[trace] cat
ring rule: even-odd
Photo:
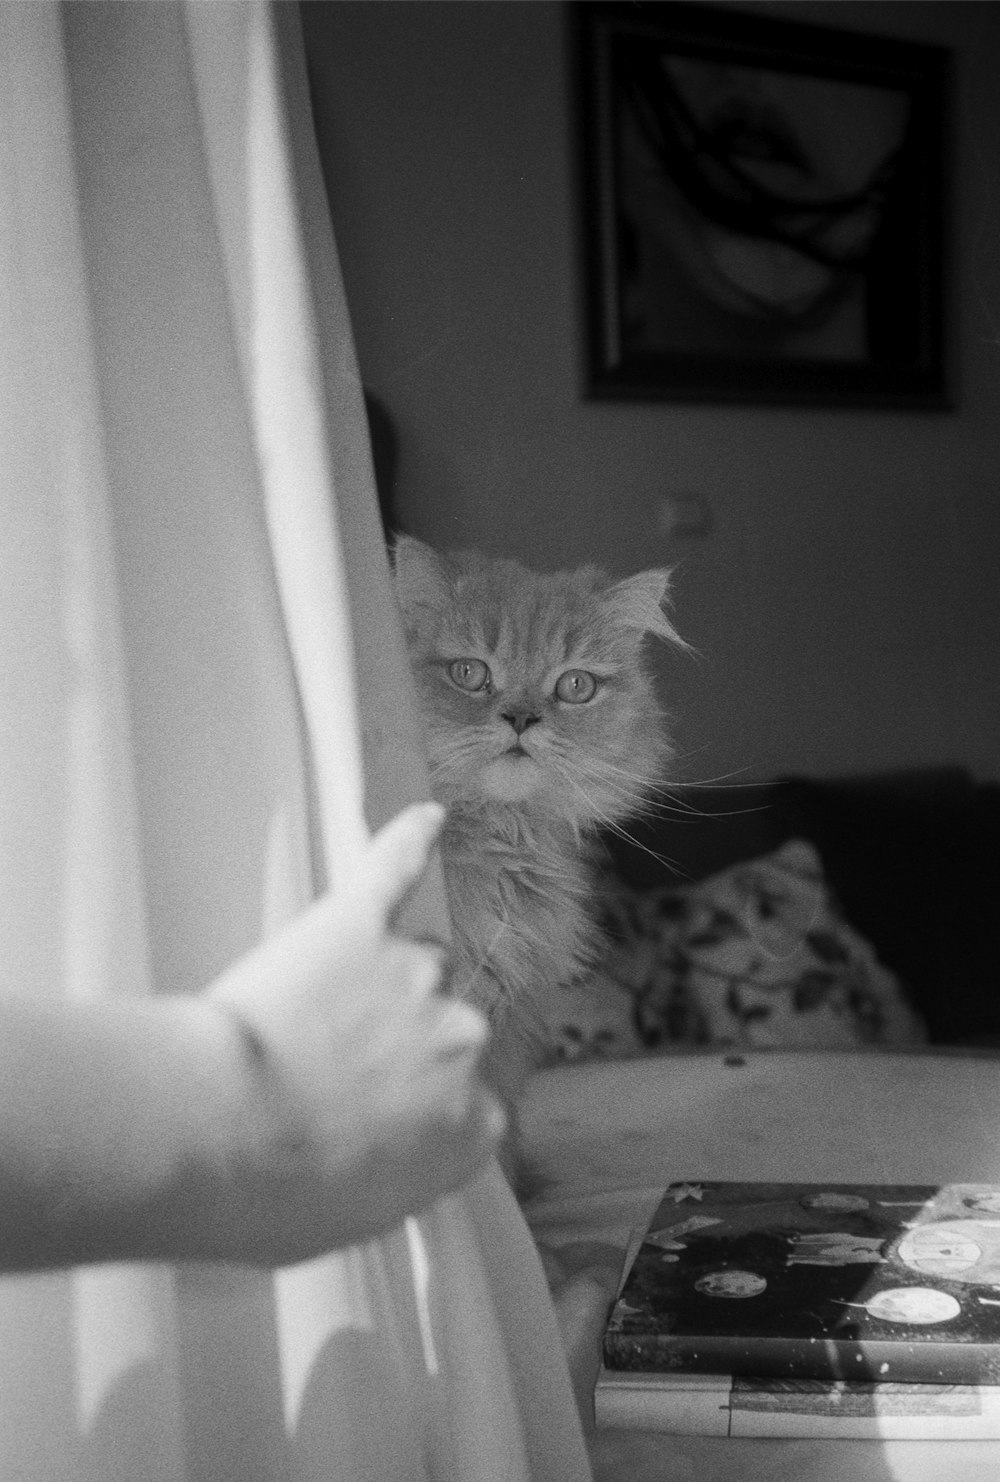
[[[661,777],[671,754],[665,721],[644,655],[648,634],[686,648],[665,614],[670,572],[657,568],[617,581],[593,566],[545,574],[473,551],[440,553],[412,537],[398,536],[394,545],[394,577],[425,734],[433,795],[448,809],[440,849],[453,924],[453,981],[456,992],[483,1009],[493,1028],[486,1072],[510,1103],[550,1053],[545,1007],[565,984],[593,965],[601,943],[595,899],[594,842],[599,827],[617,827],[639,808]]]

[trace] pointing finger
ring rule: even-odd
[[[376,834],[370,844],[352,889],[364,903],[363,910],[374,913],[380,925],[388,925],[424,873],[444,820],[444,810],[438,803],[426,802],[408,807],[398,814]]]

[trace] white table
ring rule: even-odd
[[[665,1184],[677,1180],[872,1182],[1000,1182],[1000,1057],[910,1053],[750,1052],[729,1056],[717,1052],[557,1069],[540,1074],[522,1104],[524,1135],[544,1187],[525,1210],[535,1235],[546,1245],[598,1240],[624,1251],[631,1231],[648,1218]],[[596,1482],[1000,1482],[1000,1443],[739,1440],[603,1430],[592,1441]]]

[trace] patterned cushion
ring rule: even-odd
[[[771,855],[729,868],[693,885],[640,890],[618,882],[611,891],[607,911],[612,944],[598,973],[561,991],[550,1020],[557,1059],[615,1058],[655,1052],[677,1045],[771,1048],[849,1048],[860,1044],[901,1045],[925,1042],[927,1034],[894,975],[877,958],[871,946],[844,920],[826,884],[819,856],[810,842],[792,839]]]

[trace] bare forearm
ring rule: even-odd
[[[244,1208],[272,1155],[273,1132],[245,1061],[237,1030],[222,1012],[201,1001],[38,1003],[10,998],[0,1003],[0,1266],[7,1270],[128,1257],[238,1256],[240,1222],[255,1212]]]

